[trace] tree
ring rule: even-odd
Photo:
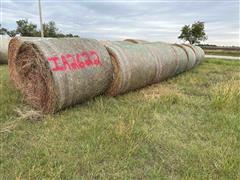
[[[50,23],[45,23],[43,24],[44,34],[45,37],[57,37],[58,35],[58,28],[56,27],[56,23],[53,21],[48,22]]]
[[[10,31],[6,28],[1,27],[1,23],[0,26],[0,35],[9,35],[11,37],[17,36],[15,35],[17,34],[15,30],[10,30]]]
[[[15,37],[17,34],[16,30],[11,30],[6,33],[11,37]]]
[[[66,35],[58,31],[60,30],[56,27],[56,23],[53,21],[48,22],[50,23],[45,23],[43,24],[44,30],[44,36],[47,37],[59,37],[57,38],[66,37],[78,37],[78,35],[67,34]]]
[[[30,22],[29,23],[27,19],[22,19],[17,21],[16,20],[17,26],[16,33],[18,33],[22,36],[26,36],[35,37],[40,35],[40,33],[37,29],[37,25]]]
[[[202,41],[208,40],[207,39],[207,38],[204,27],[204,22],[197,21],[199,22],[196,22],[190,26],[191,25],[186,25],[182,27],[180,36],[177,38],[187,41],[191,44],[197,44],[201,42]]]
[[[8,31],[5,27],[4,29],[0,23],[0,35],[6,35]]]

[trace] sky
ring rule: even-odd
[[[55,21],[60,31],[64,33],[70,33],[75,34],[85,38],[92,38],[100,40],[122,40],[128,38],[144,39],[150,41],[164,41],[174,43],[180,43],[184,41],[178,39],[181,28],[185,25],[191,24],[197,21],[201,21],[205,22],[205,29],[209,39],[203,43],[230,46],[240,46],[240,16],[239,12],[240,4],[239,0],[148,0],[99,0],[42,0],[43,22]],[[38,0],[1,0],[1,26],[10,29],[16,28],[16,21],[25,18],[39,26],[38,5]]]

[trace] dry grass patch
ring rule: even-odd
[[[42,113],[43,112],[37,111],[27,106],[24,106],[20,108],[16,108],[14,111],[16,115],[16,118],[11,120],[12,121],[8,121],[5,123],[1,124],[0,134],[1,133],[9,133],[13,131],[15,131],[14,130],[22,120],[32,121],[33,122],[42,120],[44,117]]]
[[[163,97],[176,96],[180,97],[184,95],[179,91],[179,90],[175,84],[169,84],[164,83],[160,84],[155,84],[153,85],[140,90],[139,92],[145,100],[150,100],[157,99]]]
[[[32,121],[41,121],[44,117],[43,113],[41,111],[35,110],[27,106],[25,106],[21,108],[16,108],[15,111],[17,113],[18,119],[20,119]]]

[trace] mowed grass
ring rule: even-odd
[[[208,55],[217,55],[228,56],[232,56],[239,57],[240,55],[240,51],[238,50],[222,50],[218,49],[220,50],[216,49],[204,49],[204,52]]]
[[[101,96],[87,102],[62,111],[54,115],[40,116],[41,121],[30,120],[38,113],[34,111],[28,111],[21,95],[14,87],[8,77],[7,66],[0,66],[0,82],[1,92],[0,97],[1,139],[0,174],[1,179],[129,179],[240,179],[240,62],[214,59],[207,59],[202,64],[192,70],[165,81],[134,92],[127,93],[116,98]]]

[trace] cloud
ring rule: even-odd
[[[216,43],[220,45],[239,45],[239,18],[238,1],[208,1],[201,1],[185,0],[184,2],[175,0],[154,2],[152,1],[125,1],[121,0],[115,1],[106,1],[101,0],[97,1],[86,1],[68,0],[61,1],[51,0],[42,0],[43,17],[45,22],[54,20],[61,31],[65,33],[71,33],[80,35],[82,37],[86,37],[100,39],[106,39],[119,40],[125,38],[138,38],[153,41],[157,41],[180,42],[177,38],[180,32],[181,27],[186,24],[191,24],[196,21],[200,20],[205,22],[206,29],[209,39],[205,42],[211,44]],[[38,10],[37,1],[31,1],[25,0],[20,2],[18,1],[8,0],[2,2],[3,18],[2,26],[9,28],[16,28],[15,21],[22,18],[26,18],[35,23],[39,24]]]

